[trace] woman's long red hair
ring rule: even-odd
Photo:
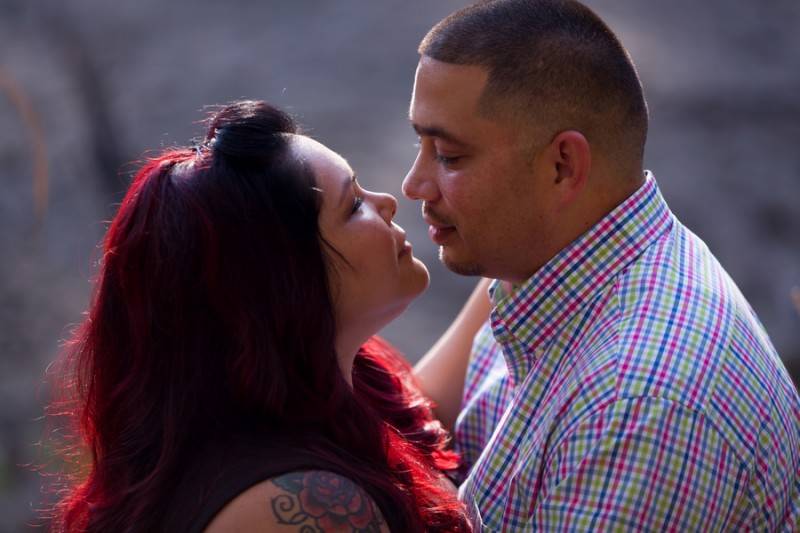
[[[326,262],[335,259],[319,234],[317,219],[319,207],[313,172],[290,154],[287,135],[297,131],[290,117],[262,102],[239,102],[225,107],[212,119],[206,141],[196,148],[171,150],[145,164],[134,179],[106,235],[98,279],[89,312],[66,351],[65,384],[55,410],[73,417],[79,438],[66,453],[70,456],[81,448],[89,450],[89,471],[75,478],[57,508],[56,531],[155,531],[181,475],[186,450],[207,438],[243,423],[269,428],[308,428],[361,461],[346,466],[361,481],[368,481],[397,502],[396,521],[405,530],[463,531],[469,528],[460,502],[440,485],[436,469],[454,469],[457,457],[445,449],[446,434],[432,416],[430,406],[415,387],[408,364],[383,342],[375,338],[362,347],[354,363],[352,390],[342,377],[334,351],[335,329]]]

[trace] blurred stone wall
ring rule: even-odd
[[[205,106],[244,97],[268,99],[295,114],[312,135],[348,157],[365,187],[400,195],[400,183],[414,156],[414,138],[406,118],[418,42],[431,25],[466,2],[409,0],[256,2],[172,1],[105,2],[98,0],[0,0],[0,246],[0,531],[24,531],[40,501],[38,476],[18,465],[38,460],[34,446],[43,432],[42,406],[49,396],[42,376],[87,306],[99,241],[136,163],[148,151],[185,142],[201,133]],[[753,2],[748,0],[670,1],[588,0],[620,35],[639,68],[650,104],[651,128],[646,159],[677,216],[707,242],[758,312],[776,346],[797,379],[800,362],[800,320],[788,293],[800,280],[800,58],[800,1]],[[431,289],[383,333],[416,361],[453,317],[475,281],[450,274],[441,267],[418,214],[419,206],[401,199],[398,220],[433,273]],[[32,177],[48,166],[49,196],[45,217],[38,219]]]

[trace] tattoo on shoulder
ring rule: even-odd
[[[367,493],[360,487],[345,477],[326,471],[291,472],[271,480],[273,484],[282,489],[285,493],[272,498],[270,502],[272,511],[280,524],[297,525],[301,533],[349,532],[360,533],[379,533],[385,523],[379,510]]]

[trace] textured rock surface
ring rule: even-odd
[[[200,133],[204,106],[241,97],[264,98],[287,108],[319,139],[348,157],[367,187],[399,194],[400,182],[414,156],[414,137],[405,118],[416,59],[415,45],[433,23],[465,2],[423,0],[252,2],[174,1],[107,2],[88,0],[73,2],[6,0],[0,2],[0,75],[14,80],[38,116],[50,173],[49,208],[38,230],[32,206],[32,133],[7,92],[0,93],[0,217],[0,531],[22,530],[39,501],[39,478],[16,465],[37,460],[33,446],[44,429],[37,419],[48,396],[43,373],[87,305],[97,245],[134,162],[148,150],[181,143]],[[676,215],[707,242],[756,309],[784,359],[797,375],[800,359],[800,321],[788,294],[800,281],[800,57],[800,4],[795,0],[666,1],[596,0],[588,2],[617,29],[639,68],[649,98],[652,120],[647,159]],[[448,274],[438,264],[415,205],[402,200],[398,218],[434,276],[430,291],[384,333],[414,360],[421,355],[454,315],[474,281]]]

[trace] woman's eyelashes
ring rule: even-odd
[[[363,197],[356,193],[353,203],[351,211],[351,214],[355,214],[361,207],[362,206],[364,201]]]
[[[354,196],[351,211],[351,215],[357,213],[362,206],[364,202],[364,196],[356,177],[354,176],[352,179],[352,187]]]

